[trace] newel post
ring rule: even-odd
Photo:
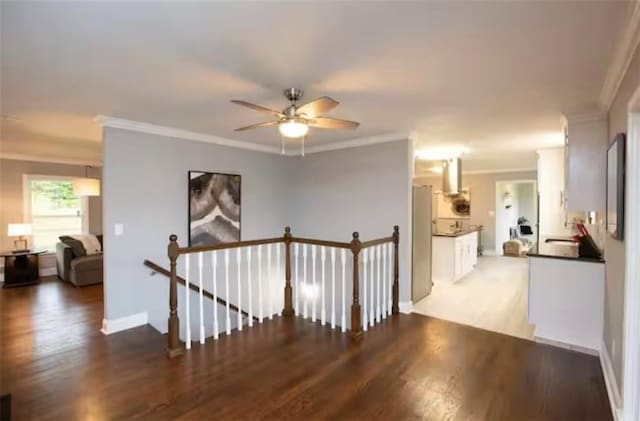
[[[170,242],[168,246],[168,256],[170,260],[170,280],[169,303],[170,311],[168,321],[168,342],[167,353],[170,358],[173,358],[182,355],[183,349],[179,339],[179,322],[177,310],[177,272],[176,268],[178,256],[179,256],[178,249],[177,236],[173,234],[169,237]]]
[[[359,301],[359,254],[361,250],[361,243],[358,232],[353,232],[353,238],[350,244],[350,248],[353,256],[353,302],[351,308],[351,335],[352,339],[360,339],[362,336],[361,307]]]
[[[285,250],[285,278],[284,301],[284,308],[281,315],[290,317],[294,315],[293,302],[293,293],[291,283],[291,250],[292,236],[290,227],[286,227],[284,236]]]
[[[392,234],[393,242],[394,255],[393,260],[393,287],[392,291],[393,295],[392,308],[392,314],[399,314],[399,256],[398,252],[399,248],[399,227],[400,226],[396,225]]]

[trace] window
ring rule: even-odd
[[[87,198],[74,196],[72,186],[72,177],[63,177],[25,175],[24,185],[25,189],[24,195],[25,203],[25,219],[32,223],[32,241],[30,247],[34,249],[45,249],[51,253],[55,252],[56,244],[59,236],[77,234],[88,231],[88,213]]]

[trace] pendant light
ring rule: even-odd
[[[74,195],[79,197],[86,196],[100,196],[100,180],[95,178],[88,178],[88,172],[89,166],[85,166],[85,178],[75,178],[72,182]]]

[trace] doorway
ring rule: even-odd
[[[522,254],[536,243],[538,227],[538,197],[536,180],[509,180],[496,182],[495,209],[495,253],[498,257],[504,255],[504,246],[508,241],[515,240],[521,241],[523,245]]]

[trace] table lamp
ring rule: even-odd
[[[19,223],[21,224],[8,224],[8,237],[18,237],[20,238],[14,241],[14,253],[29,251],[28,246],[28,241],[22,236],[30,236],[32,233],[32,224]]]

